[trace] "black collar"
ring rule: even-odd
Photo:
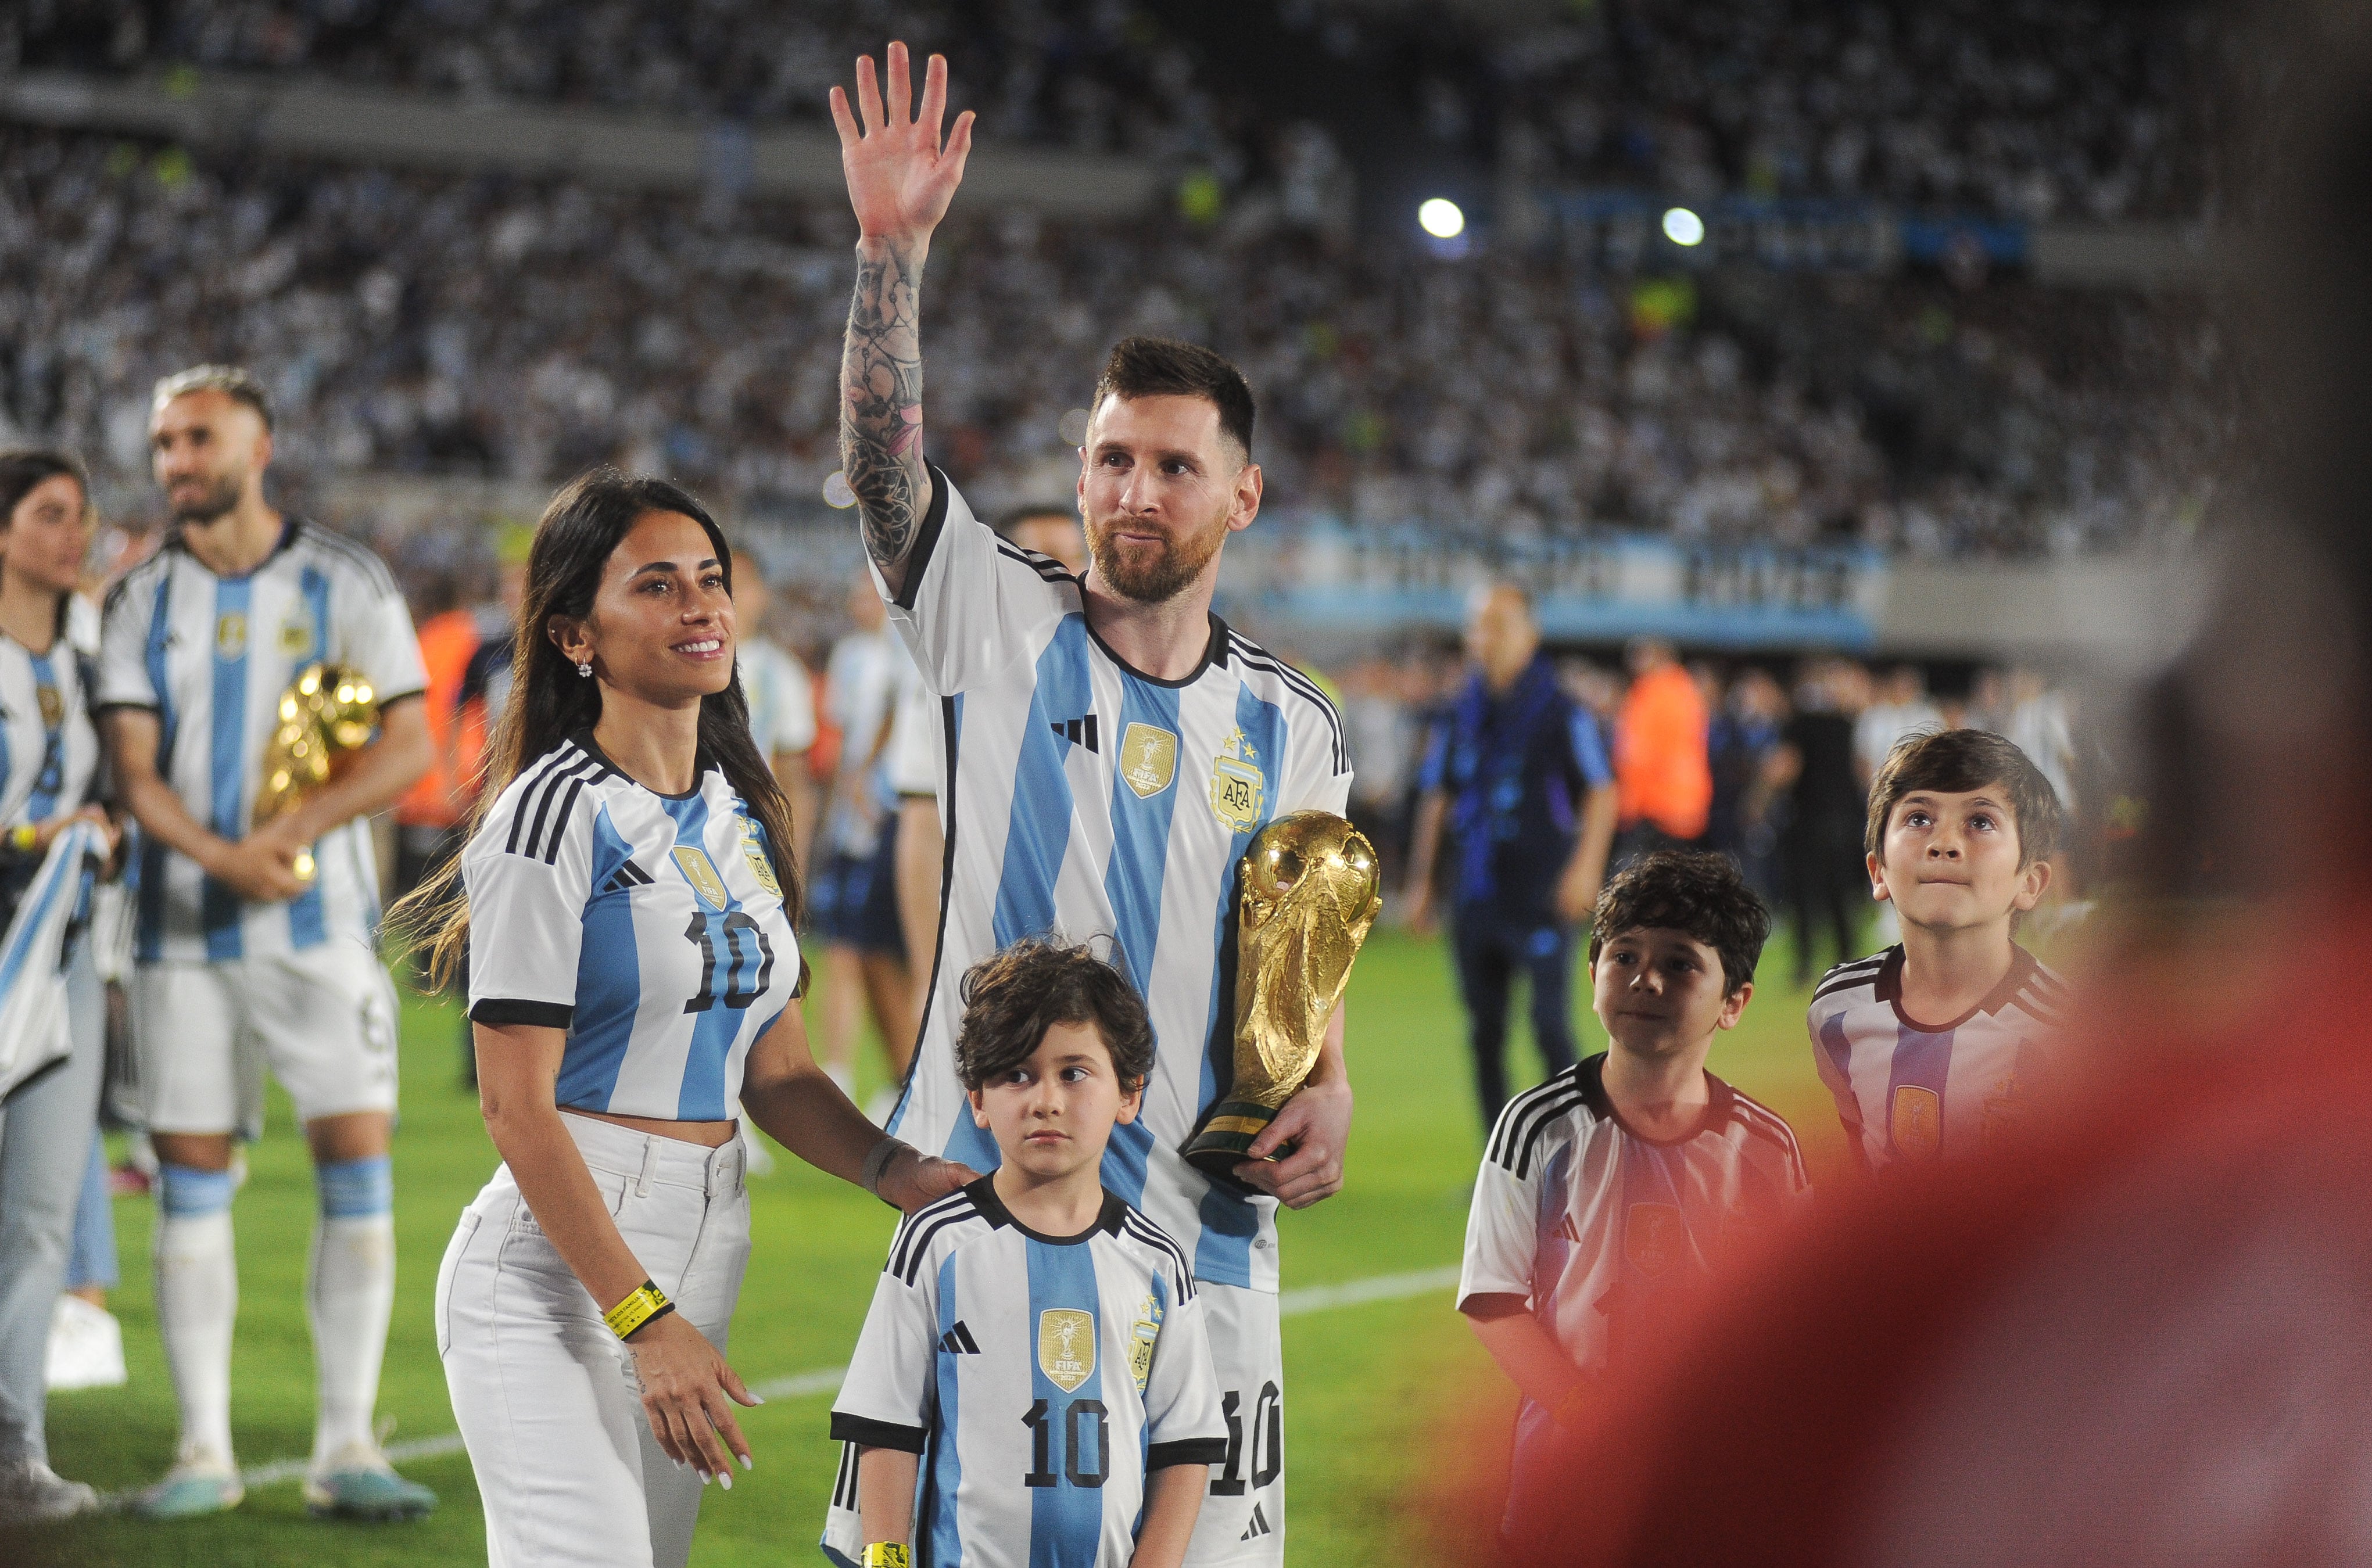
[[[1010,1226],[1031,1239],[1050,1245],[1065,1246],[1086,1243],[1099,1232],[1116,1237],[1121,1234],[1128,1205],[1107,1191],[1097,1221],[1078,1235],[1067,1237],[1050,1236],[1036,1231],[1017,1220],[994,1190],[993,1176],[985,1176],[963,1189],[977,1209],[994,1226]]]

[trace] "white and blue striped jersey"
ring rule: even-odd
[[[2012,965],[1994,992],[1962,1017],[1943,1024],[1913,1020],[1901,1005],[1902,947],[1834,968],[1823,977],[1808,1009],[1808,1028],[1818,1071],[1831,1093],[1856,1162],[1868,1170],[1966,1154],[2015,1138],[2040,1110],[2048,1094],[2067,987],[2060,977],[2014,943]]]
[[[748,708],[750,732],[762,756],[806,753],[817,738],[817,719],[809,673],[804,662],[794,654],[767,639],[750,639],[738,645],[738,672]]]
[[[1153,1469],[1224,1461],[1227,1433],[1200,1301],[1183,1250],[1148,1219],[1109,1192],[1097,1224],[1079,1237],[1048,1237],[1023,1227],[984,1179],[910,1215],[899,1227],[831,1417],[831,1436],[846,1444],[824,1544],[834,1562],[853,1565],[865,1546],[856,1503],[855,1446],[892,1447],[922,1455],[912,1538],[919,1568],[1127,1568]]]
[[[127,572],[109,595],[102,636],[99,706],[152,710],[161,725],[157,769],[198,821],[227,841],[247,837],[263,756],[284,692],[307,667],[326,662],[354,668],[369,680],[382,706],[423,693],[426,679],[408,610],[385,565],[366,549],[314,525],[290,517],[272,555],[244,576],[218,578],[174,534],[151,558]],[[144,838],[137,874],[136,958],[142,961],[204,962],[281,955],[338,940],[373,941],[378,912],[376,854],[368,822],[360,817],[327,833],[314,846],[318,877],[301,895],[283,902],[250,902],[155,839]]]
[[[970,966],[1022,936],[1055,932],[1074,941],[1110,937],[1113,958],[1145,998],[1157,1053],[1138,1121],[1114,1129],[1103,1167],[1103,1184],[1181,1240],[1198,1279],[1275,1291],[1274,1200],[1212,1182],[1180,1156],[1202,1113],[1231,1085],[1236,886],[1239,860],[1269,820],[1301,808],[1344,812],[1352,778],[1340,718],[1315,683],[1213,618],[1203,660],[1182,679],[1159,680],[1133,670],[1097,638],[1084,616],[1081,583],[1049,558],[1020,551],[975,519],[945,476],[933,470],[934,495],[890,613],[940,703],[948,775],[940,804],[948,849],[937,957],[914,1066],[890,1130],[919,1147],[989,1170],[998,1150],[971,1118],[952,1063],[962,975]]]
[[[1641,1331],[1666,1314],[1673,1293],[1703,1280],[1735,1247],[1793,1219],[1811,1197],[1808,1171],[1793,1132],[1782,1118],[1708,1073],[1709,1103],[1696,1132],[1669,1142],[1649,1138],[1625,1126],[1603,1087],[1600,1052],[1510,1100],[1492,1132],[1472,1195],[1458,1300],[1459,1310],[1482,1318],[1529,1310],[1578,1368],[1597,1376],[1627,1361]],[[1526,1399],[1518,1410],[1509,1518],[1538,1517],[1537,1505],[1570,1481],[1552,1412]]]
[[[0,633],[0,828],[43,822],[87,804],[99,761],[99,742],[91,717],[85,654],[62,631],[46,654],[38,655],[11,637]]]
[[[703,761],[696,785],[680,797],[653,792],[617,770],[584,732],[527,767],[501,794],[463,852],[463,872],[470,915],[470,1016],[480,1023],[536,1025],[567,1030],[556,1102],[564,1108],[666,1120],[720,1121],[735,1115],[748,1050],[801,993],[805,973],[763,830],[718,767]]]

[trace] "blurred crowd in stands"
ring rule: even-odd
[[[1924,555],[2072,553],[2152,536],[2196,513],[2222,423],[2216,334],[2197,304],[2116,292],[1722,269],[1692,279],[1615,274],[1546,249],[1452,260],[1351,246],[1258,205],[1204,227],[1180,213],[1104,226],[1059,225],[1012,213],[952,225],[933,254],[928,312],[934,455],[991,507],[1070,489],[1076,417],[1112,339],[1134,331],[1192,337],[1237,358],[1262,397],[1259,443],[1273,512],[1321,512],[1366,528],[1416,522],[1449,540],[1641,529],[1689,539],[1867,542]],[[151,378],[199,359],[238,360],[268,378],[283,411],[283,470],[479,475],[551,483],[601,459],[674,474],[744,512],[814,512],[837,463],[835,389],[853,227],[844,207],[617,193],[571,182],[421,175],[219,157],[94,135],[0,129],[0,432],[62,442],[137,482]]]
[[[2212,44],[2204,7],[2086,0],[1590,0],[1510,16],[1455,8],[1290,0],[1283,11],[1329,68],[1355,68],[1403,100],[1431,139],[1543,185],[1649,185],[1683,198],[1729,192],[1855,198],[2033,220],[2197,216],[2206,184],[2183,109]],[[992,135],[1235,169],[1267,157],[1263,122],[1228,88],[1229,73],[1157,7],[1115,0],[857,0],[824,7],[729,0],[25,0],[0,27],[0,63],[120,71],[180,66],[311,72],[382,86],[766,122],[822,121],[824,91],[856,54],[894,35],[946,52]]]

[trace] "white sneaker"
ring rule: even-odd
[[[308,1470],[301,1488],[309,1513],[318,1517],[338,1516],[386,1521],[417,1519],[436,1510],[438,1500],[434,1491],[399,1476],[377,1444],[355,1444]]]
[[[121,1323],[113,1315],[75,1295],[62,1293],[57,1300],[48,1338],[45,1361],[45,1384],[51,1391],[124,1386],[127,1380]]]
[[[64,1480],[39,1460],[0,1462],[0,1524],[15,1525],[60,1520],[96,1510],[100,1504],[97,1492],[88,1485]]]
[[[230,1459],[203,1450],[177,1461],[163,1480],[134,1494],[126,1504],[134,1516],[157,1520],[204,1516],[236,1508],[243,1499],[243,1482]]]

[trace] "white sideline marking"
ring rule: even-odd
[[[1289,1290],[1279,1295],[1279,1315],[1290,1317],[1417,1295],[1453,1287],[1460,1275],[1459,1267],[1448,1267]],[[832,1393],[839,1389],[846,1370],[845,1365],[811,1370],[759,1383],[751,1389],[761,1400],[792,1399]],[[448,1433],[388,1446],[386,1453],[390,1461],[399,1464],[449,1456],[465,1449],[460,1434]],[[301,1481],[309,1465],[308,1458],[275,1459],[243,1470],[240,1478],[247,1488],[253,1489]]]

